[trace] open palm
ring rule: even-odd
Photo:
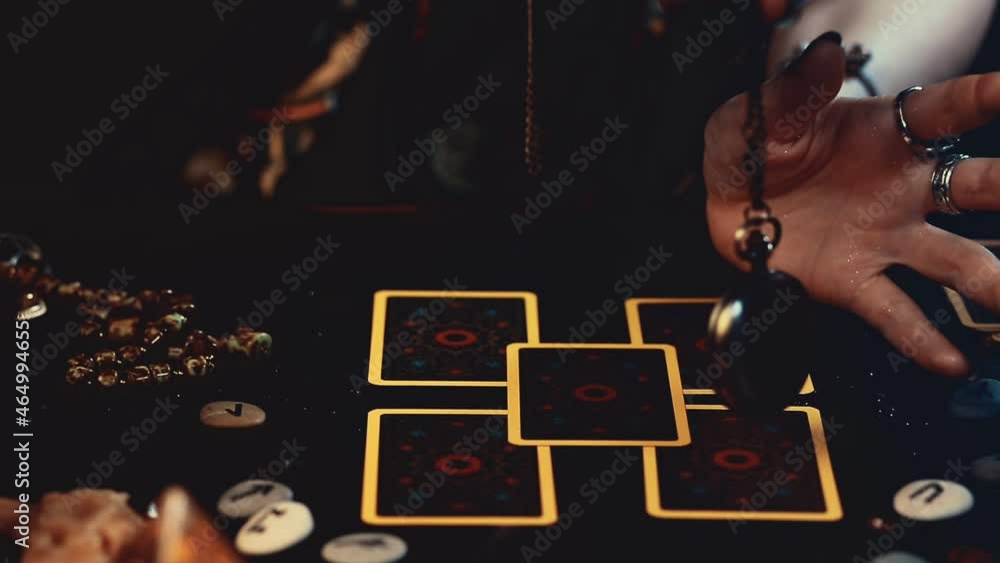
[[[785,237],[771,260],[771,267],[790,273],[802,281],[813,299],[851,310],[881,331],[890,342],[924,367],[948,375],[964,375],[970,367],[961,353],[928,322],[916,303],[883,273],[891,264],[905,265],[996,311],[1000,311],[1000,261],[980,245],[927,224],[926,216],[936,210],[929,183],[935,164],[916,158],[895,127],[893,98],[834,99],[843,82],[844,52],[836,40],[815,43],[798,63],[764,87],[764,104],[768,133],[765,198],[784,228]],[[743,133],[747,95],[731,99],[714,113],[706,129],[704,175],[708,192],[708,220],[714,245],[729,261],[742,265],[736,254],[732,236],[742,223],[750,189],[745,173],[752,173],[755,163],[747,157]],[[925,139],[954,136],[983,125],[1000,113],[1000,73],[958,78],[908,96],[904,112],[914,133]],[[994,159],[972,159],[959,164],[952,181],[953,199],[960,208],[972,210],[1000,210],[1000,162]]]

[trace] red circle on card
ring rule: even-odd
[[[459,329],[448,329],[437,333],[434,337],[436,342],[444,346],[455,347],[463,347],[475,343],[478,339],[477,335],[467,330]]]
[[[745,471],[759,466],[761,462],[760,456],[756,453],[752,451],[738,448],[732,448],[718,451],[714,454],[712,459],[714,464],[725,469],[737,471]]]
[[[576,399],[588,402],[604,402],[612,400],[617,397],[617,391],[612,387],[606,385],[596,384],[588,384],[574,388],[573,394]]]
[[[435,463],[435,467],[446,474],[456,476],[465,476],[477,473],[482,468],[482,462],[478,458],[452,454],[448,454],[437,459]]]

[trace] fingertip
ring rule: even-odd
[[[800,54],[786,66],[786,72],[797,73],[801,72],[805,69],[809,68],[814,60],[820,57],[819,53],[823,53],[822,58],[825,59],[831,56],[834,51],[839,51],[841,55],[846,57],[843,48],[843,40],[842,36],[839,32],[830,30],[822,34],[807,44]]]
[[[971,370],[971,367],[966,357],[956,350],[952,350],[935,355],[931,360],[932,364],[931,368],[937,373],[950,378],[959,378],[968,376]]]

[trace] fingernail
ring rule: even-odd
[[[794,71],[798,70],[799,66],[808,56],[813,50],[823,44],[834,43],[841,46],[843,40],[841,34],[835,31],[829,31],[819,36],[808,44],[799,55],[789,62],[786,67],[786,71]]]

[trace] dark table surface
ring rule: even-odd
[[[100,486],[129,492],[140,511],[169,483],[183,484],[211,511],[220,493],[275,460],[287,440],[307,448],[280,476],[313,511],[317,528],[302,545],[261,561],[318,561],[321,546],[334,536],[373,528],[359,521],[365,412],[391,406],[505,408],[504,389],[410,391],[368,387],[354,393],[350,375],[366,376],[373,294],[378,289],[442,289],[448,279],[478,290],[524,290],[538,293],[542,341],[560,342],[607,298],[619,300],[614,283],[641,266],[651,246],[673,253],[666,266],[638,290],[637,297],[720,296],[732,282],[735,274],[711,249],[702,221],[648,211],[578,214],[552,206],[520,235],[513,230],[508,210],[443,209],[404,215],[318,214],[287,208],[269,211],[213,203],[185,226],[176,210],[153,212],[106,207],[56,208],[42,217],[11,206],[3,211],[8,230],[28,233],[42,245],[56,275],[103,287],[118,269],[135,277],[128,289],[167,288],[194,292],[206,324],[220,332],[232,327],[275,289],[285,290],[289,300],[276,307],[264,326],[276,339],[273,362],[193,383],[113,395],[66,387],[62,379],[64,357],[57,358],[32,380],[32,495],[72,489],[122,444],[121,434],[151,414],[158,400],[168,398],[179,406]],[[952,462],[965,463],[1000,450],[1000,420],[966,421],[949,416],[945,403],[960,382],[945,380],[906,365],[898,374],[890,367],[885,341],[856,319],[840,311],[824,310],[813,374],[818,393],[803,400],[844,426],[829,444],[846,516],[838,523],[748,523],[735,535],[727,522],[655,521],[644,513],[641,469],[628,472],[540,558],[544,561],[613,560],[699,560],[852,561],[883,533],[870,527],[871,517],[893,519],[892,496],[901,485],[917,478],[940,478]],[[517,561],[521,546],[533,542],[537,528],[428,528],[384,528],[408,541],[411,561]],[[966,479],[978,502],[972,513],[950,521],[918,525],[892,544],[938,562],[959,545],[1000,552],[996,530],[1000,493]],[[553,448],[558,495],[571,500],[581,485],[610,464],[613,449]],[[211,400],[243,400],[262,406],[269,414],[264,426],[244,431],[210,430],[199,423],[198,410]],[[320,236],[342,245],[294,292],[282,279],[283,272],[310,254]],[[929,312],[948,306],[941,289],[905,271],[897,276]],[[588,339],[592,342],[628,342],[624,308]],[[60,329],[67,320],[46,316],[32,325],[35,346]],[[961,223],[969,236],[999,238],[995,218]],[[968,350],[975,350],[977,337],[955,321],[941,328]],[[238,524],[228,524],[224,533],[235,536]]]

